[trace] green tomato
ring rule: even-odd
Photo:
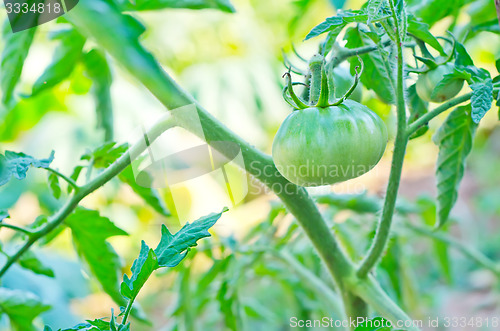
[[[463,86],[463,79],[454,79],[441,86],[438,86],[446,74],[450,74],[453,72],[454,68],[453,64],[447,63],[438,67],[420,75],[417,81],[416,86],[417,93],[423,101],[441,103],[453,97],[459,93]]]
[[[300,186],[313,186],[328,185],[348,180],[362,175],[370,170],[378,163],[384,152],[388,139],[386,126],[381,118],[364,105],[351,100],[346,100],[341,105],[324,108],[311,107],[294,111],[286,118],[279,129],[274,139],[272,151],[274,162],[278,170],[286,179]]]
[[[350,73],[348,69],[341,67],[336,67],[333,69],[334,91],[335,98],[341,98],[351,87],[354,81],[354,77]],[[362,97],[362,86],[359,82],[357,86],[353,92],[348,98],[361,103]]]

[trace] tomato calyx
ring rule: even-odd
[[[335,100],[334,95],[334,87],[331,81],[329,82],[325,61],[323,56],[318,54],[312,57],[309,64],[311,75],[311,82],[310,86],[303,83],[292,82],[291,73],[291,67],[288,67],[288,70],[282,77],[286,79],[286,84],[283,90],[283,97],[286,102],[296,110],[304,109],[312,107],[323,108],[340,105],[353,93],[357,86],[364,67],[361,58],[358,57],[361,66],[355,66],[355,75],[353,84],[346,92],[343,96]],[[306,85],[310,90],[309,102],[305,101],[295,94],[293,87],[295,85]]]

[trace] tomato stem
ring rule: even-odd
[[[404,74],[404,66],[403,49],[398,18],[396,12],[394,0],[389,0],[390,5],[396,30],[397,60],[398,65],[397,70],[396,102],[397,114],[397,131],[395,141],[394,151],[387,190],[381,217],[377,227],[376,235],[368,252],[361,264],[357,272],[358,278],[365,278],[371,270],[378,262],[384,251],[389,238],[396,201],[401,177],[402,169],[408,138],[406,131],[407,123],[405,99]]]
[[[364,65],[362,60],[358,55],[358,59],[360,62],[360,67],[356,66],[355,69],[355,76],[354,81],[351,87],[350,88],[338,102],[333,105],[336,105],[340,104],[343,102],[353,93],[357,86],[359,82],[360,77],[363,72],[364,68]]]
[[[320,96],[322,80],[322,71],[324,60],[323,56],[316,54],[311,59],[309,63],[309,69],[311,74],[310,89],[309,104],[313,105],[317,104]]]
[[[326,70],[324,63],[322,63],[321,72],[321,83],[320,96],[316,105],[316,107],[323,108],[329,107],[330,106],[329,101],[330,91],[329,89],[328,78]]]
[[[283,75],[287,81],[287,85],[284,89],[283,91],[283,95],[286,101],[293,107],[297,109],[303,109],[308,108],[308,105],[297,96],[294,92],[293,87],[294,83],[292,83],[291,78],[290,72],[288,72]],[[289,98],[287,94],[286,93],[288,90],[291,100]]]

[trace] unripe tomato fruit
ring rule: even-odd
[[[333,184],[360,176],[373,168],[383,155],[388,139],[387,132],[384,122],[377,115],[364,105],[351,100],[345,100],[342,104],[325,108],[313,107],[295,110],[284,120],[275,137],[272,150],[274,162],[279,172],[290,181],[301,186],[316,186]]]
[[[451,63],[446,63],[435,68],[425,73],[419,75],[416,85],[417,94],[423,101],[441,103],[453,97],[459,93],[463,86],[463,79],[453,79],[443,86],[439,87],[437,86],[443,79],[445,75],[453,72],[454,67]]]
[[[337,67],[333,69],[334,90],[334,94],[336,98],[340,98],[351,88],[354,78],[347,69],[341,67]],[[362,88],[361,84],[358,84],[351,95],[347,98],[361,103],[362,97]]]

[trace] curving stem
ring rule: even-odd
[[[396,105],[397,111],[397,131],[395,140],[394,151],[389,179],[383,208],[381,216],[373,242],[366,256],[363,260],[357,272],[357,276],[362,279],[367,277],[373,267],[377,264],[385,249],[390,234],[393,216],[401,177],[404,158],[408,141],[408,137],[406,132],[407,128],[406,106],[404,96],[405,92],[404,83],[404,70],[403,45],[400,34],[400,29],[395,7],[395,0],[389,0],[389,2],[396,28],[397,60],[398,61],[397,70]]]
[[[294,92],[293,87],[294,83],[292,83],[291,76],[290,72],[286,72],[283,76],[287,81],[287,84],[283,91],[283,95],[285,99],[290,105],[296,109],[304,109],[309,107],[306,103],[299,98]],[[289,96],[285,93],[288,91],[289,92]],[[292,104],[290,101],[290,97],[293,102]]]

